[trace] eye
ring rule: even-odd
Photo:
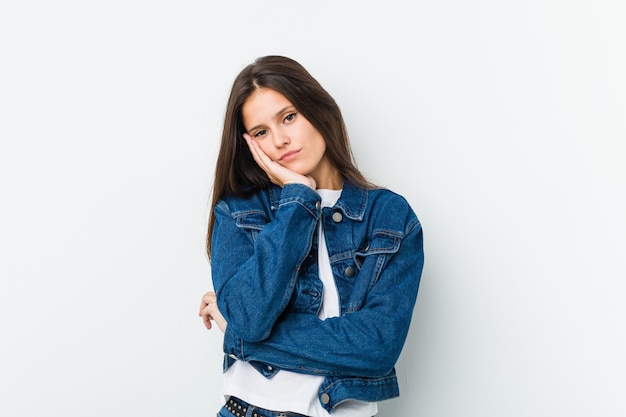
[[[262,129],[258,131],[253,135],[256,138],[260,137],[266,134],[266,130]]]
[[[290,122],[294,120],[296,116],[296,113],[290,113],[285,117],[284,122]]]

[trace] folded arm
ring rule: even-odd
[[[372,274],[385,261],[385,266],[373,287],[369,291],[364,305],[359,310],[337,317],[321,320],[312,314],[292,313],[284,315],[275,325],[268,338],[255,342],[226,343],[231,346],[240,346],[240,350],[231,353],[243,360],[267,363],[281,369],[319,375],[343,375],[377,377],[389,374],[397,361],[407,336],[420,281],[423,264],[423,242],[421,226],[417,225],[403,240],[397,253],[368,257],[365,261],[359,274],[361,279],[368,279],[367,274]],[[225,335],[226,339],[239,337],[237,332],[227,328]]]
[[[275,218],[271,221],[264,219],[263,224],[251,225],[239,224],[225,203],[218,204],[215,209],[215,221],[212,245],[212,276],[219,310],[228,324],[228,328],[242,339],[251,342],[262,340],[268,337],[277,319],[287,306],[295,287],[299,267],[309,251],[319,212],[319,196],[308,187],[300,184],[287,184],[282,190],[280,202]],[[261,211],[244,214],[250,219],[256,216],[266,216]],[[250,230],[246,227],[259,228],[256,238],[252,239]]]

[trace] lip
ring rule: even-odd
[[[291,160],[295,158],[300,151],[301,150],[295,150],[287,152],[280,156],[279,161],[285,162]]]

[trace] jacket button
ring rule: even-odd
[[[320,210],[321,206],[321,204],[318,200],[315,204],[315,206],[316,210]]]
[[[320,399],[321,399],[322,404],[328,404],[330,402],[330,398],[328,394],[324,393],[325,394],[322,394]]]
[[[339,212],[334,212],[332,216],[333,221],[337,223],[341,222],[343,217],[341,213]]]
[[[355,271],[354,267],[350,266],[346,268],[344,272],[347,277],[353,277],[355,275]]]

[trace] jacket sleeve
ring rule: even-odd
[[[378,279],[369,292],[365,303],[361,309],[337,317],[321,320],[312,314],[291,313],[283,316],[267,339],[257,343],[240,343],[241,350],[235,354],[240,360],[257,361],[295,372],[329,376],[340,376],[344,375],[372,377],[381,377],[390,374],[398,359],[407,336],[424,263],[422,227],[416,219],[413,229],[404,238],[397,253],[384,255],[389,258],[383,260],[380,256],[367,257],[359,274],[373,273],[385,261],[385,265]],[[227,329],[225,337],[237,337]]]
[[[294,290],[298,269],[310,249],[312,238],[320,212],[318,194],[306,186],[298,184],[291,184],[283,187],[275,219],[263,226],[254,240],[250,236],[250,232],[238,224],[238,220],[230,211],[226,203],[220,202],[214,209],[215,223],[212,238],[212,255],[211,259],[213,284],[217,297],[218,308],[228,323],[228,329],[236,334],[242,341],[253,342],[262,340],[268,337],[277,319],[286,307]]]

